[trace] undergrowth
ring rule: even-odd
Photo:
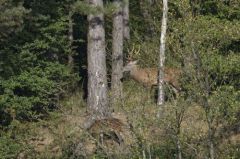
[[[176,158],[177,154],[176,142],[176,138],[180,139],[183,158],[200,158],[206,155],[206,145],[207,125],[204,119],[204,110],[198,105],[193,103],[189,104],[182,100],[170,100],[166,102],[165,109],[165,115],[162,119],[157,118],[158,109],[153,98],[154,95],[147,89],[130,80],[124,83],[124,98],[118,106],[114,107],[114,111],[126,115],[132,127],[132,130],[138,141],[138,146],[135,147],[133,152],[126,158]],[[82,98],[82,92],[78,91],[70,97],[60,102],[60,108],[56,111],[50,112],[47,118],[33,122],[20,122],[16,120],[5,130],[1,130],[0,135],[0,159],[21,158],[77,158],[75,150],[78,145],[82,140],[87,138],[85,129],[83,131],[83,124],[86,118],[86,102]],[[218,158],[239,158],[239,138],[235,138],[235,144],[229,144],[230,138],[228,143],[221,142],[218,151]],[[90,158],[100,159],[103,158],[124,158],[124,156],[117,157],[109,156],[99,148]],[[180,132],[178,132],[178,120],[177,115],[183,110],[183,117],[180,126]]]

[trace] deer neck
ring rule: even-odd
[[[139,69],[139,66],[136,65],[135,67],[134,65],[130,71],[130,75],[135,75],[137,71],[138,73]]]

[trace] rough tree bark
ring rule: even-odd
[[[112,46],[113,44],[112,63],[112,72],[111,83],[112,99],[113,105],[117,104],[122,97],[122,84],[121,80],[123,76],[122,69],[123,71],[123,17],[122,0],[114,0],[114,2],[113,2],[116,9],[116,10],[113,15],[113,39]]]
[[[89,29],[88,34],[88,100],[87,98],[88,109],[90,113],[94,119],[101,119],[109,116],[109,110],[107,90],[106,61],[105,38],[104,21],[104,17],[102,12],[103,10],[103,1],[101,0],[89,0],[89,5],[96,8],[96,12],[88,14]]]
[[[124,38],[128,40],[130,40],[130,35],[129,20],[129,0],[122,0],[124,1],[123,8],[123,19],[124,31],[123,35],[124,33]]]
[[[160,108],[163,106],[164,102],[164,74],[163,69],[164,71],[165,55],[165,43],[166,39],[167,21],[168,3],[168,1],[167,0],[163,0],[163,11],[162,22],[161,31],[160,44],[159,61],[159,68],[158,85],[158,99],[157,104],[159,107]],[[158,114],[159,117],[161,115],[159,114]],[[160,111],[158,112],[160,113]]]

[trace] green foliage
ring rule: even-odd
[[[30,148],[30,146],[28,145],[24,145],[24,142],[25,138],[28,134],[29,133],[25,130],[29,130],[29,126],[28,128],[23,128],[21,124],[19,122],[15,121],[14,121],[6,132],[0,131],[0,159],[8,159],[17,158],[17,157],[20,153],[21,152]]]
[[[69,10],[68,3],[62,4],[59,2],[51,1],[51,4],[44,0],[40,3],[29,1],[24,3],[24,7],[19,5],[20,9],[13,8],[9,9],[8,8],[16,4],[10,1],[6,2],[1,1],[4,5],[0,7],[9,14],[6,17],[5,12],[2,12],[0,17],[5,17],[6,24],[11,23],[10,20],[23,26],[18,32],[10,32],[16,36],[10,36],[4,39],[4,44],[0,48],[0,74],[0,111],[4,114],[1,118],[4,123],[10,123],[6,120],[18,119],[19,120],[29,120],[38,119],[49,112],[49,109],[57,108],[59,99],[66,96],[67,92],[74,90],[76,83],[79,79],[76,72],[75,74],[67,65],[67,58],[68,54],[74,55],[74,52],[68,39],[68,14]],[[28,13],[28,17],[23,17],[26,13]],[[16,19],[16,15],[18,15],[19,23]],[[7,29],[5,33],[11,34]],[[7,27],[11,30],[11,24]],[[11,42],[11,46],[7,44]]]
[[[16,142],[16,139],[11,138],[6,136],[0,136],[0,159],[9,159],[16,158],[16,157],[20,150],[22,150],[22,145]]]
[[[73,5],[74,7],[74,11],[77,12],[81,13],[86,15],[90,13],[93,14],[98,14],[99,12],[103,12],[103,8],[99,7],[94,7],[90,6],[87,2],[82,1],[78,1]]]
[[[5,38],[12,33],[14,33],[21,30],[23,25],[23,19],[26,14],[29,13],[29,10],[25,9],[22,5],[22,4],[18,2],[12,3],[15,1],[9,0],[0,0],[0,41],[1,43],[4,39]]]
[[[239,18],[239,1],[217,1],[213,0],[201,1],[197,1],[193,0],[189,1],[175,0],[173,1],[169,0],[168,25],[166,51],[166,65],[175,66],[182,69],[184,73],[182,81],[182,93],[187,100],[191,102],[196,102],[201,105],[206,114],[201,116],[206,120],[211,119],[214,129],[218,129],[220,126],[225,127],[238,123],[239,103],[239,82],[240,77],[239,52],[240,27]],[[130,49],[135,47],[135,50],[138,50],[138,45],[141,48],[139,54],[133,56],[133,58],[138,59],[143,67],[150,67],[157,66],[157,62],[159,49],[159,42],[161,26],[161,8],[162,6],[160,1],[154,1],[151,7],[148,1],[144,1],[144,7],[140,7],[139,1],[131,1],[130,6],[132,12],[130,16],[131,20],[131,36]],[[143,9],[147,10],[150,18],[143,20]],[[149,34],[148,30],[150,26],[154,26],[154,35]],[[178,108],[183,110],[181,104],[178,100]],[[204,100],[208,102],[208,109],[203,103]],[[197,65],[197,60],[200,60],[200,69]],[[208,92],[206,85],[209,85],[209,94],[205,92]],[[207,148],[198,148],[202,150],[207,151]],[[199,55],[198,59],[196,59],[195,55]],[[184,145],[182,150],[185,151]],[[215,133],[214,137],[218,137]],[[174,128],[174,123],[171,124]],[[185,150],[189,153],[191,151]],[[209,83],[207,84],[206,78]],[[170,146],[168,150],[172,148]]]
[[[213,118],[219,122],[223,124],[230,125],[237,122],[239,120],[237,116],[238,116],[238,112],[240,111],[239,104],[240,106],[240,92],[236,90],[231,86],[221,86],[223,87],[219,87],[216,91],[214,91],[212,97],[211,95],[210,103],[212,106],[212,111],[211,115],[215,116],[211,118]]]
[[[13,116],[17,117],[17,119],[37,119],[41,113],[46,113],[49,108],[55,107],[61,95],[65,94],[64,90],[67,90],[71,83],[77,80],[74,76],[70,74],[69,70],[61,64],[55,63],[47,63],[45,67],[41,68],[42,67],[35,67],[28,71],[24,71],[19,75],[3,81],[1,83],[1,88],[3,91],[0,97],[1,97],[0,106],[1,110],[5,109],[9,113]]]
[[[200,7],[199,9],[201,14],[208,15],[213,15],[219,18],[224,19],[224,18],[230,20],[239,20],[240,18],[240,13],[239,8],[240,6],[239,1],[235,0],[231,2],[229,1],[221,1],[209,0],[207,1],[201,2]]]
[[[116,9],[114,5],[110,2],[106,1],[106,2],[103,7],[104,8],[97,6],[98,7],[94,6],[94,7],[89,4],[88,2],[82,1],[76,1],[73,5],[73,11],[77,13],[80,13],[84,15],[92,14],[95,15],[100,13],[104,13],[104,15],[109,16],[107,15],[111,15],[113,14],[115,9]]]
[[[39,1],[31,0],[0,0],[0,124],[2,129],[8,132],[18,127],[19,122],[37,120],[41,119],[59,106],[59,101],[77,88],[79,69],[86,60],[83,47],[86,47],[86,41],[82,40],[86,33],[87,24],[86,15],[90,13],[95,14],[101,12],[105,14],[106,42],[107,50],[110,54],[112,47],[111,43],[112,35],[112,14],[115,9],[111,1],[104,1],[104,8],[93,8],[84,1],[68,0],[43,0]],[[177,115],[184,110],[193,107],[191,102],[198,102],[201,106],[203,98],[208,102],[209,108],[201,107],[201,113],[193,111],[188,114],[200,115],[199,120],[203,121],[210,118],[216,131],[222,128],[230,127],[239,121],[240,87],[240,67],[239,63],[240,57],[240,4],[239,0],[226,0],[222,1],[210,0],[203,1],[193,0],[169,0],[168,27],[166,49],[166,65],[175,66],[184,70],[182,85],[183,102],[178,101],[175,107],[170,102],[169,120],[160,128],[168,130],[169,135],[161,138],[154,136],[154,142],[159,139],[159,143],[155,144],[145,139],[145,131],[150,130],[156,121],[152,119],[154,115],[147,116],[145,112],[156,110],[152,101],[146,101],[146,89],[132,81],[128,83],[124,83],[126,96],[124,105],[127,109],[131,109],[134,126],[142,142],[141,148],[136,148],[136,158],[140,157],[149,144],[152,149],[153,157],[174,158],[177,153],[176,149]],[[139,51],[137,54],[133,54],[133,58],[138,60],[142,67],[156,67],[158,59],[162,12],[162,0],[146,1],[130,0],[130,19],[131,39],[124,48],[126,55],[128,50]],[[189,130],[178,133],[180,139],[183,143],[182,148],[184,158],[193,158],[198,152],[206,153],[207,149],[205,143],[208,134],[200,131],[195,139]],[[23,148],[17,133],[10,135],[1,131],[0,140],[0,158],[15,158]],[[239,145],[229,145],[225,146],[226,155],[222,152],[216,152],[225,158],[239,158]],[[73,44],[68,40],[69,19],[70,14],[74,22],[74,39]],[[80,95],[63,104],[66,109],[75,110],[74,106],[83,105],[83,101],[72,104],[72,101],[80,100]],[[67,67],[68,55],[73,55],[76,61],[73,69]],[[73,155],[73,145],[69,144],[63,155]],[[68,135],[59,134],[59,144],[63,138],[68,138],[70,133],[66,130]],[[209,94],[206,93],[206,79],[209,79]],[[96,158],[104,158],[100,150]],[[196,60],[200,60],[200,70],[197,66]],[[202,153],[199,158],[207,158]],[[76,124],[69,128],[75,130]],[[199,59],[194,58],[197,53]],[[206,125],[200,125],[206,129]],[[216,144],[218,137],[216,132]],[[75,138],[71,139],[76,143]],[[207,113],[207,117],[202,114]],[[141,114],[139,118],[136,114]]]

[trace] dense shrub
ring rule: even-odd
[[[0,85],[1,89],[0,98],[0,110],[6,113],[11,115],[11,118],[14,118],[22,120],[27,119],[36,119],[47,112],[49,108],[50,109],[56,107],[60,96],[64,96],[67,90],[71,89],[70,85],[77,81],[77,76],[71,73],[69,69],[65,66],[61,64],[57,63],[45,63],[47,64],[43,67],[38,66],[33,68],[28,71],[21,72],[18,76],[14,76],[6,80],[2,80]]]

